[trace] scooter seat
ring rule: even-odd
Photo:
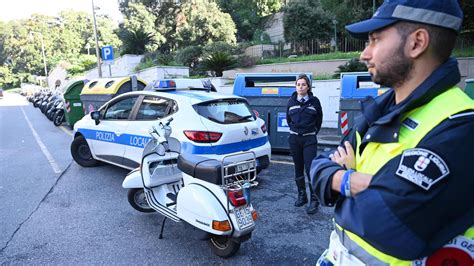
[[[215,159],[211,159],[204,157],[196,155],[191,154],[187,154],[181,153],[178,158],[178,169],[191,176],[211,183],[219,185],[222,184],[221,162]]]

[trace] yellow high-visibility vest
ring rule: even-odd
[[[356,152],[356,171],[363,173],[374,175],[390,160],[408,149],[415,148],[420,141],[434,128],[452,115],[467,110],[474,109],[474,101],[467,96],[461,89],[454,87],[439,95],[430,102],[403,115],[401,122],[408,118],[419,123],[415,129],[401,126],[399,133],[399,141],[395,143],[382,143],[372,142],[368,143],[362,153],[359,153],[361,142],[361,137],[356,131],[356,139],[357,143]],[[412,261],[401,260],[380,251],[369,244],[357,235],[337,225],[339,229],[368,254],[378,261],[390,265],[412,265]],[[474,239],[474,227],[472,227],[465,232],[464,236],[469,238]],[[367,258],[359,258],[365,261],[371,261]]]

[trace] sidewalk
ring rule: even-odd
[[[339,145],[340,140],[341,138],[340,134],[339,129],[335,128],[321,128],[317,136],[318,138],[318,144],[325,147],[334,148]]]

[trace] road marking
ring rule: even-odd
[[[70,136],[72,136],[72,132],[71,132],[63,126],[62,125],[58,127],[61,128],[64,132]]]
[[[293,165],[295,164],[292,162],[285,161],[271,160],[272,163],[282,164]]]
[[[21,111],[22,111],[25,118],[32,132],[35,139],[41,150],[46,157],[54,172],[57,174],[61,173],[61,171],[59,167],[55,161],[51,154],[48,150],[44,144],[41,140],[35,129],[33,127],[25,112],[21,106]]]

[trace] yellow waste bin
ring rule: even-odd
[[[104,78],[95,79],[91,80],[85,85],[80,94],[80,98],[83,104],[84,112],[86,115],[93,111],[97,110],[105,103],[116,96],[124,93],[133,91],[142,90],[146,87],[146,81],[139,79],[134,76],[130,76],[126,77]]]

